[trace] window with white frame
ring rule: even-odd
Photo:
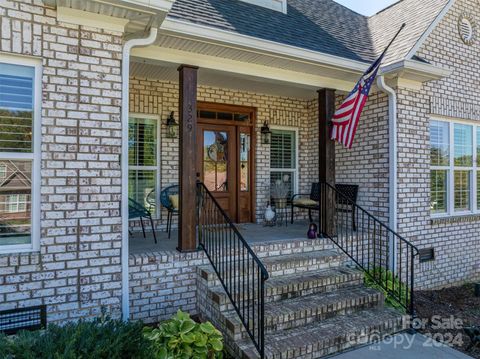
[[[129,121],[129,197],[151,211],[153,217],[159,213],[159,195],[158,191],[159,175],[159,129],[160,131],[159,121],[157,117],[145,115],[131,115]]]
[[[0,56],[0,204],[0,252],[38,249],[38,215],[37,206],[33,206],[37,201],[39,190],[39,180],[40,130],[39,105],[40,85],[40,64],[36,60]]]
[[[287,190],[286,198],[290,198],[296,192],[297,166],[297,144],[296,131],[292,130],[276,129],[272,129],[270,151],[270,179],[272,192],[285,186]],[[280,195],[275,193],[271,193],[272,199]]]
[[[480,212],[480,127],[469,123],[438,120],[431,120],[430,125],[431,163],[431,212],[433,216],[452,215],[457,215]]]

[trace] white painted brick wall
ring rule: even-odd
[[[121,34],[90,28],[58,23],[55,11],[44,6],[40,0],[2,0],[0,4],[0,51],[11,54],[30,55],[41,58],[43,63],[42,90],[42,118],[34,120],[42,121],[41,232],[34,234],[41,237],[40,253],[8,255],[0,255],[0,310],[43,304],[48,305],[48,321],[58,321],[98,315],[101,306],[105,306],[113,315],[119,316],[121,293],[120,247],[121,243],[120,193],[120,169],[119,164],[120,142],[121,70],[120,66],[122,43]]]

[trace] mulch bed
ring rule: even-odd
[[[475,297],[473,283],[461,286],[432,291],[422,291],[416,292],[416,305],[418,318],[425,320],[426,325],[418,331],[437,340],[445,342],[446,343],[474,358],[480,359],[480,347],[475,348],[468,350],[471,343],[469,338],[462,329],[454,328],[458,325],[450,325],[455,319],[462,327],[480,326],[480,297]]]

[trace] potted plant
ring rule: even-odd
[[[281,209],[286,208],[288,196],[290,189],[288,182],[289,177],[286,174],[282,180],[279,179],[274,182],[271,189],[271,195],[275,205],[275,207]]]

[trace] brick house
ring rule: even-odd
[[[480,72],[479,7],[478,0],[403,0],[371,17],[361,16],[330,0],[85,0],[0,0],[0,311],[46,305],[49,323],[97,316],[103,306],[115,316],[152,322],[165,319],[180,308],[226,325],[222,312],[203,295],[220,284],[209,270],[208,251],[198,249],[197,173],[230,219],[253,236],[243,235],[271,274],[292,275],[285,268],[304,270],[312,265],[294,257],[281,271],[271,258],[336,250],[331,240],[304,240],[306,228],[282,241],[273,241],[293,226],[272,228],[269,241],[258,240],[259,233],[270,233],[261,225],[276,182],[281,181],[289,195],[309,192],[313,182],[357,184],[359,213],[369,213],[384,231],[382,242],[372,244],[384,256],[380,263],[401,274],[410,260],[394,237],[400,236],[419,248],[422,255],[414,257],[415,288],[434,288],[480,278],[480,187],[478,164]],[[329,121],[334,110],[404,22],[407,26],[387,54],[361,120],[352,150],[346,150],[328,139]],[[155,245],[150,232],[142,239],[139,219],[129,219],[128,196],[151,211],[159,243]],[[178,184],[180,215],[173,220],[173,239],[163,238],[169,216],[161,201],[161,190]],[[365,221],[357,216],[358,228],[346,236],[354,253],[364,238]],[[340,237],[339,211],[324,212],[337,225],[329,237]],[[381,301],[375,293],[363,293],[364,304]],[[269,142],[260,135],[267,124],[272,133]],[[295,222],[306,221],[306,211],[297,210]],[[358,322],[369,321],[372,315],[366,308]],[[325,269],[318,257],[313,258],[316,272]],[[352,272],[341,280],[358,281],[358,274]],[[166,125],[171,113],[179,127]],[[339,348],[323,347],[326,354],[346,347]]]

